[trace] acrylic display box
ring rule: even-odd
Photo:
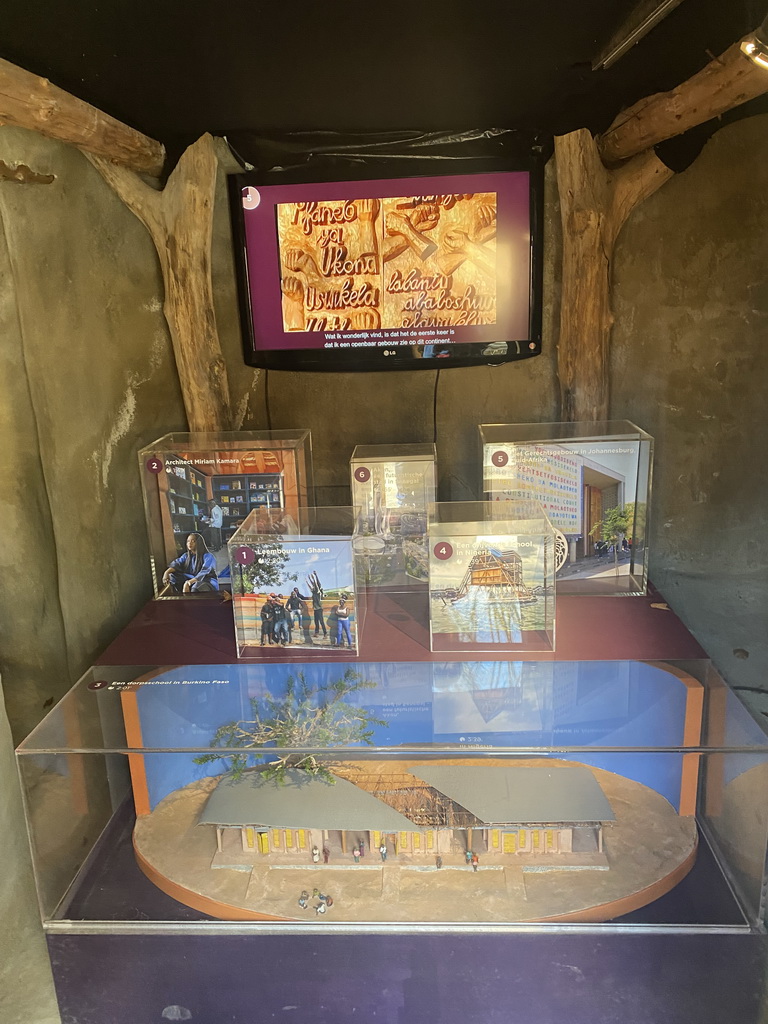
[[[165,435],[138,453],[149,540],[153,583],[156,598],[213,597],[230,587],[230,571],[227,559],[227,542],[252,512],[265,511],[291,528],[311,500],[312,486],[311,440],[309,430],[283,430],[264,432],[180,433]]]
[[[384,587],[395,589],[428,583],[427,507],[436,499],[436,449],[434,444],[420,444],[364,445],[355,447],[350,463],[352,503],[357,512],[355,547],[363,579],[368,587]]]
[[[295,522],[287,523],[281,512],[254,509],[228,541],[228,551],[232,577],[232,599],[238,657],[272,657],[284,650],[302,650],[312,655],[335,657],[343,653],[350,657],[357,653],[364,619],[365,593],[358,585],[353,545],[354,513],[351,507],[300,508]]]
[[[89,671],[21,745],[18,760],[42,915],[48,932],[71,935],[105,921],[108,934],[138,934],[171,922],[179,934],[202,924],[216,942],[215,922],[241,922],[241,929],[290,934],[320,928],[364,934],[382,923],[403,933],[427,925],[458,930],[589,927],[600,931],[762,932],[768,821],[768,736],[705,660],[681,662],[325,662],[275,663],[159,668],[100,667]]]
[[[491,502],[530,498],[540,501],[553,527],[559,532],[558,592],[592,595],[634,595],[646,593],[648,556],[647,540],[654,439],[629,421],[604,421],[600,422],[480,425],[479,431],[482,454],[484,496]]]
[[[512,658],[515,653],[555,650],[555,533],[538,502],[516,500],[502,503],[486,502],[435,503],[429,510],[429,613],[431,650],[435,652],[488,651],[507,650]]]

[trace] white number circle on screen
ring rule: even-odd
[[[255,188],[251,186],[247,186],[242,189],[242,199],[243,207],[247,210],[254,210],[259,206],[261,199],[259,191]]]
[[[447,560],[451,558],[453,554],[453,549],[450,543],[446,542],[438,542],[434,547],[433,552],[436,558],[440,560]]]

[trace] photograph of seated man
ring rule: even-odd
[[[170,588],[172,593],[181,594],[209,593],[219,591],[215,557],[209,550],[202,536],[198,533],[189,533],[186,542],[186,550],[178,557],[171,561],[162,578],[163,585]]]

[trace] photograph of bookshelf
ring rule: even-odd
[[[283,473],[258,473],[256,474],[216,476],[211,478],[212,496],[219,503],[224,515],[224,523],[223,532],[225,539],[232,535],[252,509],[264,508],[271,511],[284,508]]]
[[[206,492],[206,478],[189,464],[183,462],[170,468],[168,474],[168,503],[172,527],[174,534],[183,534],[185,538],[191,532],[202,532],[202,516],[206,514],[206,503],[208,496]]]

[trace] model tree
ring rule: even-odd
[[[308,682],[302,672],[288,676],[283,697],[252,698],[250,702],[253,718],[248,721],[232,721],[219,727],[211,742],[211,748],[226,748],[227,752],[203,754],[193,760],[199,765],[222,759],[229,760],[229,772],[234,779],[241,777],[255,751],[263,752],[263,748],[273,747],[289,751],[278,755],[263,768],[263,777],[285,782],[287,771],[298,769],[323,778],[332,783],[336,780],[329,768],[331,762],[326,756],[308,752],[307,748],[330,748],[361,744],[372,745],[373,727],[388,725],[363,708],[350,703],[348,699],[361,690],[375,688],[376,684],[364,678],[350,667],[341,677],[331,682],[314,685]],[[232,748],[241,748],[243,752],[232,752]]]

